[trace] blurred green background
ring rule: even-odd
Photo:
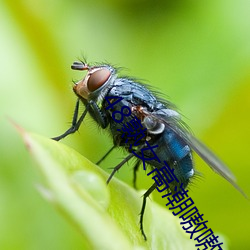
[[[250,1],[245,0],[175,1],[159,1],[133,0],[79,1],[39,0],[35,1],[0,1],[0,8],[0,176],[0,249],[80,249],[82,244],[81,235],[49,204],[36,191],[35,184],[39,182],[39,176],[18,134],[8,120],[8,116],[26,129],[50,137],[59,135],[69,127],[76,99],[72,91],[72,81],[82,78],[82,73],[70,70],[71,63],[82,55],[86,56],[89,62],[107,61],[118,66],[125,66],[124,74],[144,79],[167,96],[178,106],[194,133],[228,164],[237,177],[239,184],[250,197],[249,174],[249,150],[250,132],[249,127],[250,91]],[[250,203],[229,184],[209,169],[201,160],[196,157],[196,164],[203,177],[197,179],[189,189],[197,207],[204,215],[212,229],[226,238],[230,249],[250,249]],[[95,162],[111,147],[111,139],[102,131],[98,130],[89,117],[82,126],[79,132],[62,141]],[[123,152],[116,150],[101,166],[108,171],[123,158]],[[132,183],[132,163],[120,170],[117,177],[130,184]],[[145,189],[153,182],[140,170],[139,187]],[[159,195],[155,192],[154,198],[164,206]]]

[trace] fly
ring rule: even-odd
[[[233,174],[221,160],[202,143],[191,134],[182,120],[174,105],[168,101],[161,99],[145,85],[127,77],[118,77],[116,69],[110,65],[106,64],[91,66],[83,62],[74,62],[71,67],[74,70],[78,70],[87,71],[86,76],[74,85],[73,90],[78,98],[76,104],[71,127],[63,134],[52,139],[58,141],[78,130],[88,112],[98,125],[103,129],[108,129],[113,139],[113,146],[98,163],[99,163],[116,147],[123,147],[129,152],[128,156],[119,164],[115,167],[107,181],[108,184],[115,173],[128,161],[132,158],[138,156],[134,168],[134,186],[136,181],[136,172],[142,162],[154,169],[163,167],[164,160],[172,169],[180,182],[175,182],[170,185],[169,190],[174,194],[182,187],[186,188],[195,174],[192,152],[196,152],[213,170],[224,178],[246,197],[244,193],[236,183],[236,180]],[[134,142],[134,138],[127,138],[123,136],[122,129],[131,119],[136,119],[140,121],[142,125],[142,131],[146,130],[145,135],[136,146],[130,147]],[[145,240],[147,239],[143,229],[143,217],[146,205],[146,199],[157,187],[155,182],[143,196],[143,202],[140,215],[140,228]],[[142,159],[142,150],[147,148],[146,144],[155,150],[146,152],[145,162]],[[80,102],[84,104],[85,108],[84,112],[78,118]],[[155,153],[158,158],[153,158]]]

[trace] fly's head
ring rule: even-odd
[[[86,100],[92,99],[94,97],[98,97],[106,86],[110,84],[114,79],[116,75],[115,73],[115,69],[112,67],[108,65],[93,66],[89,66],[88,64],[81,62],[74,62],[71,67],[72,69],[77,70],[86,70],[87,72],[86,76],[83,79],[76,83],[73,89],[76,95],[82,99],[82,98]],[[92,96],[92,98],[89,97]]]

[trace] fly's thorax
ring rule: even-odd
[[[117,76],[114,68],[108,65],[102,65],[104,66],[88,67],[86,66],[83,70],[87,68],[88,72],[84,78],[78,82],[77,82],[73,88],[73,89],[75,93],[80,99],[91,100],[97,100],[102,99],[105,95],[107,91],[108,86],[110,86],[115,80]]]

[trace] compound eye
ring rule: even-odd
[[[91,74],[90,75],[88,80],[87,85],[89,91],[92,92],[96,90],[102,86],[108,79],[110,76],[111,72],[107,69],[104,68],[96,71]]]

